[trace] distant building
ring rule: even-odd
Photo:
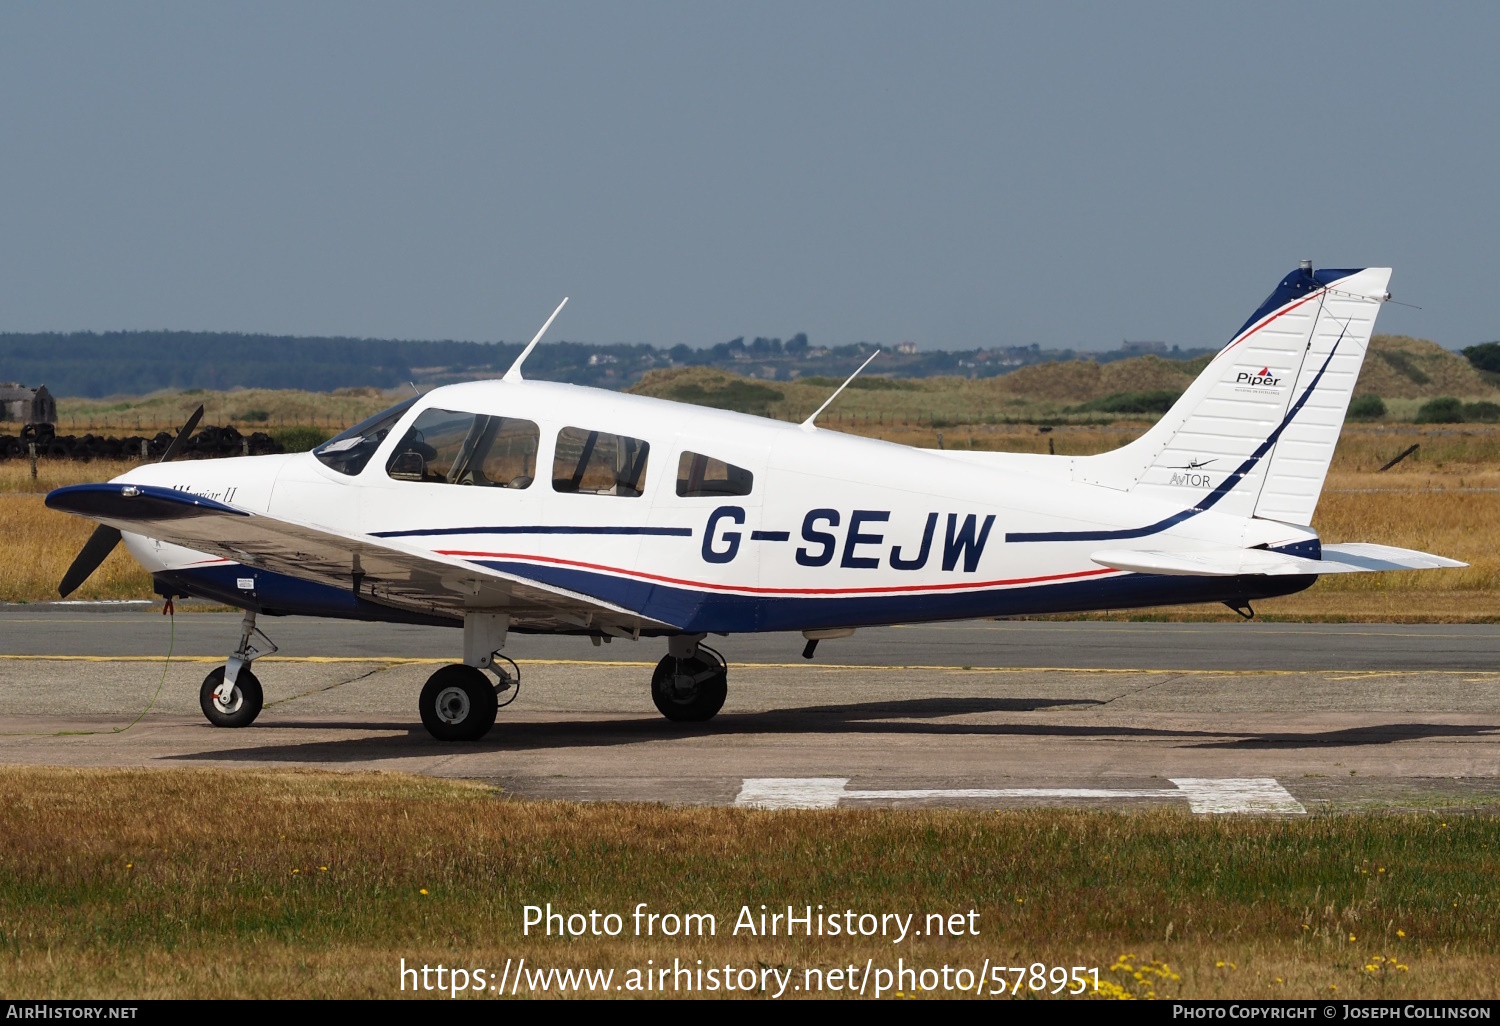
[[[1122,342],[1121,351],[1133,354],[1153,354],[1166,355],[1169,350],[1167,344],[1161,341],[1127,341]]]
[[[56,402],[44,385],[31,390],[18,383],[0,383],[0,422],[56,424]]]
[[[910,341],[904,341],[897,345],[896,349],[899,354],[906,355],[913,355],[917,353],[917,343]]]

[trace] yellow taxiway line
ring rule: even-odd
[[[1315,669],[1297,670],[1249,668],[1245,669],[1115,668],[1052,666],[1022,667],[996,667],[911,664],[902,665],[831,664],[810,662],[782,663],[747,662],[733,665],[736,670],[765,669],[787,669],[872,672],[933,671],[980,674],[1058,673],[1112,675],[1187,674],[1217,676],[1265,676],[1336,675],[1345,680],[1420,675],[1440,675],[1487,679],[1500,675],[1500,671],[1453,670],[1377,670]],[[442,665],[457,662],[450,658],[380,656],[348,657],[267,655],[255,661],[263,663],[426,665]],[[163,656],[140,656],[0,654],[0,661],[110,663],[159,663],[165,661]],[[657,666],[656,662],[571,659],[518,659],[517,664],[531,666],[572,666],[645,668]],[[224,656],[172,656],[172,662],[215,664],[223,662]]]

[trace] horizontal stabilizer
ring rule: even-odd
[[[1419,551],[1371,543],[1345,543],[1322,546],[1322,554],[1326,557],[1370,571],[1417,569],[1460,568],[1468,566],[1467,563]]]
[[[1277,576],[1313,575],[1394,570],[1464,567],[1466,563],[1416,551],[1365,542],[1323,547],[1324,559],[1315,559],[1267,549],[1211,549],[1169,552],[1165,551],[1111,550],[1092,553],[1090,558],[1100,565],[1123,571],[1178,576],[1233,576],[1254,575]]]

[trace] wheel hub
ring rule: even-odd
[[[459,687],[451,686],[442,690],[436,698],[435,707],[437,716],[443,723],[453,725],[461,723],[468,717],[470,710],[470,701],[466,692]]]
[[[227,702],[216,692],[213,698],[214,707],[221,713],[225,715],[232,715],[239,710],[243,702],[243,695],[237,684],[232,690]]]

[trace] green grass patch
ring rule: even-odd
[[[870,958],[928,965],[997,959],[1100,966],[1102,978],[1136,984],[1107,968],[1123,955],[1169,964],[1175,977],[1152,977],[1159,996],[1315,996],[1335,986],[1341,996],[1489,995],[1500,964],[1500,821],[1456,814],[1330,815],[1290,819],[1195,818],[1181,812],[854,810],[791,812],[515,801],[474,785],[386,774],[8,769],[0,775],[0,990],[32,996],[384,996],[396,993],[397,959],[479,965],[524,955],[535,964],[624,967],[673,957],[787,966],[834,966]],[[915,938],[899,946],[877,938],[754,938],[730,933],[740,908],[790,904],[879,912],[978,912],[979,936]],[[548,902],[559,910],[627,914],[641,901],[657,912],[709,912],[718,919],[714,938],[543,938],[522,936],[522,906]]]
[[[1123,392],[1084,402],[1072,408],[1072,412],[1101,412],[1123,414],[1161,414],[1170,410],[1180,396],[1181,392],[1170,390],[1156,390],[1143,392]]]
[[[848,388],[866,391],[917,391],[922,389],[915,379],[897,379],[879,376],[860,376],[849,384]],[[798,379],[800,383],[823,387],[833,388],[843,384],[843,380],[824,376],[810,376]]]
[[[1459,423],[1494,423],[1500,420],[1500,404],[1488,401],[1465,402],[1455,397],[1442,397],[1426,401],[1419,409],[1414,419],[1416,423],[1448,424]]]
[[[781,401],[785,397],[781,391],[767,386],[735,378],[726,380],[722,386],[714,388],[695,382],[684,383],[671,390],[669,397],[678,401],[715,408],[750,413],[764,413],[770,404]]]
[[[1411,355],[1401,350],[1389,349],[1375,350],[1376,355],[1394,370],[1414,383],[1420,385],[1428,384],[1431,380],[1430,376],[1419,367]]]
[[[302,452],[309,451],[332,436],[328,429],[305,426],[272,427],[267,433],[288,452]]]

